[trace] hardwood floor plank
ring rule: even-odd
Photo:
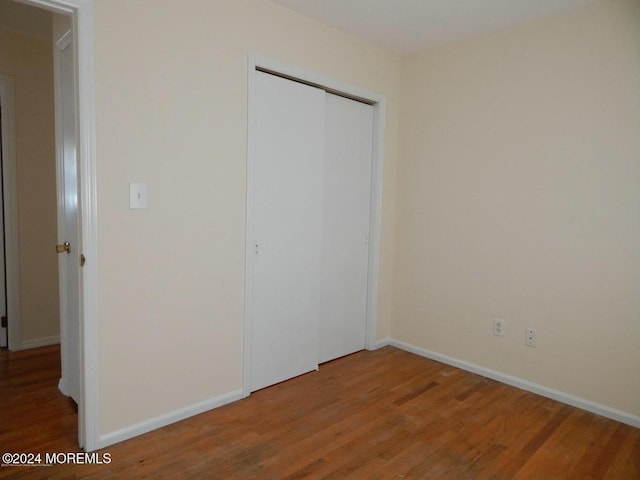
[[[612,479],[640,479],[640,430],[467,372],[390,347],[371,352],[364,351],[322,365],[319,370],[262,390],[242,400],[112,446],[99,453],[110,453],[112,463],[100,465],[61,465],[37,468],[0,467],[0,478],[65,480],[87,478],[259,479],[263,480],[366,479],[545,479],[561,478],[581,480]],[[54,346],[27,352],[0,353],[0,445],[8,452],[77,452],[76,435],[77,414],[73,403],[58,392],[59,352]]]
[[[593,470],[590,474],[596,478],[604,478],[611,467],[615,459],[617,454],[622,448],[628,438],[632,433],[631,429],[627,426],[622,424],[617,426],[617,427],[609,438],[607,442],[601,450],[594,463]],[[640,452],[637,448],[636,453],[640,454]]]
[[[409,401],[417,397],[431,389],[435,387],[441,385],[435,381],[430,381],[425,385],[420,387],[414,391],[405,395],[400,398],[396,399],[394,402],[395,405],[400,406]]]

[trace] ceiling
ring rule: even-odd
[[[535,19],[555,15],[602,0],[272,0],[277,3],[340,29],[371,41],[392,52],[404,55],[414,54],[440,45],[520,24]]]
[[[277,3],[337,28],[368,40],[389,51],[403,55],[413,54],[448,43],[523,23],[533,19],[556,15],[583,6],[605,0],[272,0]],[[42,36],[50,36],[51,17],[49,12],[9,0],[0,0],[0,26]]]

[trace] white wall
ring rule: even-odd
[[[389,335],[394,186],[399,100],[400,59],[265,0],[192,0],[188,2],[145,0],[95,0],[95,13],[98,189],[100,266],[101,398],[101,432],[105,434],[241,388],[245,223],[247,108],[247,55],[249,51],[278,59],[385,95],[388,101],[385,153],[383,227],[378,338],[385,338]],[[150,209],[134,211],[128,209],[128,184],[131,180],[148,182]]]
[[[633,0],[611,0],[563,16],[535,22],[405,59],[403,63],[400,156],[398,171],[395,289],[392,335],[397,340],[524,379],[640,417],[640,201],[640,93],[640,3]],[[536,349],[523,346],[526,326],[540,330]],[[491,336],[492,320],[497,317],[507,321],[505,338]]]

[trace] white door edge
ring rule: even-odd
[[[59,245],[70,239],[65,230],[65,203],[64,174],[64,147],[63,128],[58,128],[63,125],[64,120],[63,113],[63,87],[62,52],[72,46],[73,32],[69,30],[55,42],[54,57],[54,73],[56,156],[56,180],[57,202],[57,237]],[[60,335],[61,375],[58,385],[59,390],[66,396],[72,396],[68,386],[74,381],[68,378],[70,369],[67,352],[70,339],[68,335],[68,301],[67,269],[64,262],[58,261],[58,267],[60,310]],[[80,246],[76,244],[73,255],[77,256],[76,249]]]
[[[251,392],[250,368],[251,364],[252,310],[253,244],[253,198],[255,159],[255,92],[254,94],[256,69],[262,69],[325,88],[334,92],[340,92],[354,98],[370,102],[374,109],[374,124],[372,161],[371,210],[369,244],[369,269],[367,285],[367,308],[365,336],[365,347],[369,350],[376,349],[376,338],[381,219],[382,195],[382,180],[384,152],[384,134],[386,110],[386,101],[383,95],[355,86],[270,58],[255,54],[248,53],[248,87],[247,98],[248,102],[247,141],[246,224],[245,251],[245,299],[243,347],[243,396],[248,397]]]

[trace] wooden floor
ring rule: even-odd
[[[640,433],[638,429],[466,372],[389,347],[373,352],[362,352],[325,364],[317,371],[254,393],[246,399],[102,450],[111,456],[111,463],[104,465],[0,468],[0,478],[30,479],[119,478],[265,479],[391,479],[408,478],[431,479],[640,479]],[[26,352],[0,354],[0,452],[75,452],[76,415],[73,403],[58,393],[59,361],[57,348],[49,347]]]

